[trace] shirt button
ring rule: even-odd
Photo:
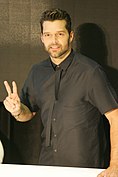
[[[53,118],[54,123],[56,120],[56,118]]]
[[[57,151],[57,149],[54,149],[55,154]]]
[[[55,133],[54,135],[55,139],[57,136]]]

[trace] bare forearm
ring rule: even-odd
[[[109,121],[110,125],[110,137],[111,147],[110,162],[110,166],[114,165],[118,166],[118,109],[117,109],[113,111],[112,110],[112,114],[110,113],[106,115]]]
[[[24,122],[29,120],[33,118],[32,117],[36,114],[35,113],[30,111],[28,107],[21,103],[21,105],[20,109],[17,114],[12,114],[13,117],[18,121]]]
[[[105,115],[108,119],[110,124],[110,134],[111,150],[110,159],[110,163],[109,167],[101,172],[97,177],[103,177],[107,176],[112,177],[118,177],[118,109],[114,109],[116,110],[113,110],[109,112],[105,113]]]
[[[118,165],[118,130],[117,130],[115,130],[115,125],[113,126],[112,124],[110,133],[111,147],[111,153],[110,162],[110,166],[116,165],[117,167]],[[117,124],[117,129],[118,129],[118,121],[117,119],[116,126]]]

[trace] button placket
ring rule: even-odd
[[[58,109],[57,105],[58,103],[59,102],[55,101],[53,112],[52,121],[52,143],[53,141],[52,147],[53,145],[53,151],[55,155],[58,151],[57,142],[57,107]]]
[[[56,154],[57,150],[57,138],[56,125],[56,120],[55,118],[52,124],[53,130],[53,149],[55,150],[53,150]]]

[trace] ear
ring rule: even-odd
[[[44,43],[43,34],[41,32],[41,38],[40,36],[42,43]]]
[[[70,42],[72,42],[74,37],[74,32],[72,30],[70,33]]]

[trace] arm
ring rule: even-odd
[[[35,112],[31,112],[28,107],[21,103],[19,96],[18,97],[17,87],[16,83],[14,81],[12,82],[13,92],[12,91],[7,81],[5,81],[4,84],[7,91],[8,95],[4,101],[4,103],[3,101],[5,107],[12,115],[13,116],[14,116],[16,120],[21,121],[27,121],[31,119],[36,113]]]
[[[105,114],[105,115],[108,119],[110,124],[110,133],[111,149],[111,155],[110,162],[110,166],[116,165],[118,168],[118,109],[116,109],[112,111]]]
[[[105,115],[109,121],[110,125],[110,135],[111,149],[110,160],[110,164],[108,168],[98,175],[98,177],[102,177],[106,176],[107,177],[107,176],[112,177],[118,177],[118,109],[114,109],[116,110],[113,110],[109,112],[108,111]]]

